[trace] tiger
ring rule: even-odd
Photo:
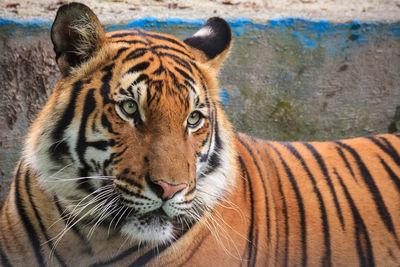
[[[0,214],[0,257],[2,266],[400,266],[400,133],[375,135],[344,140],[320,142],[288,142],[266,141],[235,131],[221,105],[219,95],[218,73],[233,44],[230,25],[222,18],[212,17],[192,36],[182,41],[170,35],[137,29],[124,30],[105,33],[98,18],[90,8],[80,3],[70,3],[60,7],[51,29],[51,38],[61,76],[48,100],[29,129],[21,158],[16,167],[11,187]]]

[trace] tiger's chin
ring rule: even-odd
[[[174,237],[174,220],[163,214],[161,212],[155,211],[156,212],[151,212],[141,215],[133,217],[126,218],[125,222],[121,229],[121,233],[129,238],[134,242],[142,243],[157,244],[162,244],[167,243],[173,241]]]

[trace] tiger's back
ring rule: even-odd
[[[399,155],[400,139],[399,135],[382,135],[330,142],[268,142],[237,134],[238,144],[239,160],[244,179],[243,184],[252,200],[250,204],[257,211],[265,211],[265,217],[256,212],[266,224],[254,224],[254,229],[259,228],[267,238],[263,240],[269,248],[269,257],[274,258],[272,265],[283,266],[300,264],[313,266],[322,265],[396,266],[400,261],[399,239],[400,211],[400,159]]]
[[[183,42],[169,35],[149,32],[139,29],[105,33],[94,13],[83,4],[71,3],[60,8],[52,28],[51,35],[61,76],[50,98],[29,131],[23,155],[17,166],[10,192],[0,214],[0,259],[3,266],[146,266],[284,266],[397,265],[400,261],[399,229],[400,225],[400,134],[384,135],[331,142],[268,142],[234,132],[219,103],[217,73],[231,46],[231,32],[228,24],[220,18],[211,18],[199,31]]]

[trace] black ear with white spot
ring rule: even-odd
[[[65,76],[69,75],[71,69],[81,64],[90,58],[94,53],[100,49],[104,41],[105,35],[100,23],[95,14],[85,5],[78,3],[70,3],[60,7],[57,12],[57,14],[51,30],[51,37],[56,55],[56,60],[62,74]]]
[[[206,24],[197,31],[192,37],[188,38],[183,41],[189,46],[198,50],[203,53],[202,60],[203,62],[212,61],[213,65],[219,66],[228,54],[231,43],[232,36],[230,27],[228,23],[224,20],[217,17],[213,17],[208,20]]]

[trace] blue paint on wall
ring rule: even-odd
[[[45,31],[50,29],[51,27],[52,22],[46,20],[36,19],[31,20],[27,21],[22,20],[10,19],[0,17],[0,35],[11,35],[18,31],[22,31],[25,34],[30,35],[36,33]]]
[[[364,32],[368,32],[372,29],[380,28],[384,28],[393,35],[400,36],[400,22],[395,23],[375,22],[359,22],[355,20],[347,23],[331,23],[325,20],[316,21],[312,20],[295,17],[286,17],[288,18],[272,19],[265,24],[255,23],[248,19],[229,19],[227,20],[232,28],[234,33],[239,36],[250,31],[259,30],[277,30],[282,31],[295,29],[300,32],[304,31],[317,33],[319,36],[337,31],[349,30],[360,30]],[[165,27],[176,26],[181,26],[201,27],[207,20],[188,20],[176,18],[171,18],[164,20],[159,20],[153,17],[147,17],[140,19],[134,20],[125,24],[119,24],[109,25],[105,27],[106,31],[110,31],[118,29],[127,29],[136,27],[143,28],[148,28],[155,27],[161,29]],[[4,30],[5,27],[16,26],[27,29],[41,27],[39,28],[50,29],[52,21],[38,19],[28,20],[21,20],[2,18],[0,16],[0,30]]]
[[[373,22],[359,22],[355,20],[347,23],[332,23],[325,20],[317,21],[293,17],[274,19],[270,20],[265,24],[255,23],[248,19],[228,19],[233,33],[239,41],[246,42],[250,39],[256,41],[261,36],[267,36],[268,41],[270,36],[278,36],[282,42],[296,42],[306,50],[314,50],[320,48],[324,49],[327,55],[335,56],[339,54],[348,53],[349,48],[360,46],[370,41],[378,42],[384,41],[388,38],[400,38],[400,22],[395,23]],[[105,27],[105,31],[110,31],[127,29],[135,27],[166,32],[171,29],[178,29],[188,35],[192,33],[205,24],[206,20],[187,20],[176,18],[161,20],[151,17],[147,17],[122,24],[109,25]],[[44,31],[48,31],[51,27],[51,21],[35,19],[28,21],[0,18],[0,34],[11,35],[18,31],[28,35]]]
[[[198,28],[205,24],[205,20],[185,20],[177,18],[172,18],[165,20],[160,21],[156,18],[150,17],[139,19],[129,22],[125,24],[118,24],[110,25],[105,27],[105,31],[110,32],[108,31],[122,30],[134,28],[141,28],[146,29],[155,28],[159,30],[170,27],[175,26],[181,26],[185,27],[189,26]]]
[[[219,94],[221,102],[224,106],[228,106],[229,104],[229,94],[227,90],[221,87],[220,90],[220,94]]]

